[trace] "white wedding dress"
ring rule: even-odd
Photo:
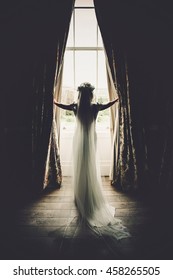
[[[86,122],[83,122],[77,114],[76,117],[76,129],[74,134],[73,145],[73,168],[74,166],[73,175],[74,197],[76,206],[78,210],[80,222],[85,224],[92,230],[96,233],[100,235],[106,234],[119,239],[125,238],[131,236],[126,229],[122,224],[120,220],[114,217],[115,212],[115,208],[110,206],[107,202],[102,192],[101,177],[98,166],[97,161],[97,143],[96,126],[97,106],[98,105],[94,104],[88,112],[88,110],[84,113]]]

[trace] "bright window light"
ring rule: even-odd
[[[97,47],[97,25],[95,13],[94,9],[76,9],[75,12],[75,46],[78,47]]]
[[[108,95],[107,80],[106,71],[105,56],[103,44],[99,28],[97,22],[93,2],[92,0],[79,0],[75,2],[75,6],[71,20],[64,60],[63,80],[62,87],[62,98],[61,102],[70,103],[74,102],[77,96],[77,88],[80,84],[84,82],[88,82],[92,84],[95,88],[94,94],[95,96],[95,100],[103,103],[108,101]],[[75,120],[73,114],[65,111],[61,111],[62,117],[63,122],[71,123]],[[109,110],[105,110],[104,112],[100,113],[99,112],[100,116],[97,121],[101,124],[108,120],[109,114]],[[106,128],[107,126],[110,124],[106,124]]]

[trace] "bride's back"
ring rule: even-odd
[[[76,116],[81,123],[83,125],[87,128],[89,128],[89,127],[94,120],[96,119],[95,104],[92,104],[93,94],[93,88],[91,88],[89,84],[85,84],[85,86],[79,87],[79,93],[77,105],[77,109]]]

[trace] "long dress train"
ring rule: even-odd
[[[74,173],[73,175],[74,197],[75,201],[79,214],[79,219],[81,223],[85,223],[88,227],[96,233],[100,235],[104,234],[120,239],[125,238],[130,236],[127,230],[122,224],[121,220],[114,217],[115,212],[115,208],[109,205],[106,200],[102,192],[101,179],[100,173],[98,168],[97,159],[97,146],[96,123],[94,116],[87,125],[83,124],[77,116],[76,119],[76,128],[73,141],[73,153],[74,151],[73,160]]]

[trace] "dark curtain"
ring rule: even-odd
[[[170,193],[170,190],[173,195],[173,187],[172,189],[173,183],[173,96],[171,101],[169,98],[169,103],[167,104],[166,113],[166,118],[167,122],[166,122],[164,130],[164,139],[162,156],[160,172],[159,173],[159,184],[161,188],[161,193],[164,185],[164,191],[165,189],[166,193]],[[170,196],[170,206],[172,203],[172,196]]]
[[[113,183],[125,190],[132,190],[136,188],[158,188],[159,184],[166,174],[171,178],[172,154],[172,148],[170,144],[172,135],[171,110],[172,110],[171,93],[172,90],[170,82],[171,78],[172,52],[171,33],[172,24],[169,1],[143,1],[111,0],[107,1],[101,0],[94,0],[96,15],[102,36],[113,81],[119,97],[119,140],[118,165],[114,174]]]
[[[40,19],[39,28],[41,27],[42,37],[38,41],[40,50],[36,59],[35,68],[34,86],[33,128],[33,182],[36,188],[43,189],[43,184],[47,185],[49,180],[57,185],[61,185],[61,170],[59,154],[59,150],[57,146],[56,131],[56,127],[53,121],[53,91],[59,80],[58,80],[62,65],[64,52],[67,38],[70,21],[74,3],[73,0],[60,1],[62,2],[54,1],[46,1],[46,7],[42,16]],[[46,160],[48,151],[48,145],[50,145],[50,163],[49,173],[46,178],[46,182],[44,182],[44,176],[46,164]]]
[[[95,5],[96,14],[98,22],[102,36],[105,49],[108,61],[112,76],[113,81],[119,97],[119,135],[118,160],[116,168],[114,167],[115,172],[113,173],[112,183],[121,186],[125,190],[132,188],[136,188],[137,184],[137,176],[138,171],[136,161],[136,152],[134,146],[133,133],[132,129],[131,102],[130,98],[129,85],[128,68],[126,56],[126,51],[123,44],[123,39],[122,20],[119,16],[120,12],[121,11],[116,9],[115,5],[115,1],[108,1],[108,4],[104,1],[94,1]],[[118,27],[121,25],[121,28]]]
[[[23,199],[39,192],[43,187],[44,175],[53,114],[53,88],[56,83],[61,66],[74,1],[70,0],[59,1],[53,0],[18,0],[14,1],[9,0],[0,2],[0,32],[1,36],[0,53],[0,70],[1,112],[1,135],[0,139],[1,143],[1,162],[2,166],[1,187],[2,207],[11,215],[14,209],[22,203]]]

